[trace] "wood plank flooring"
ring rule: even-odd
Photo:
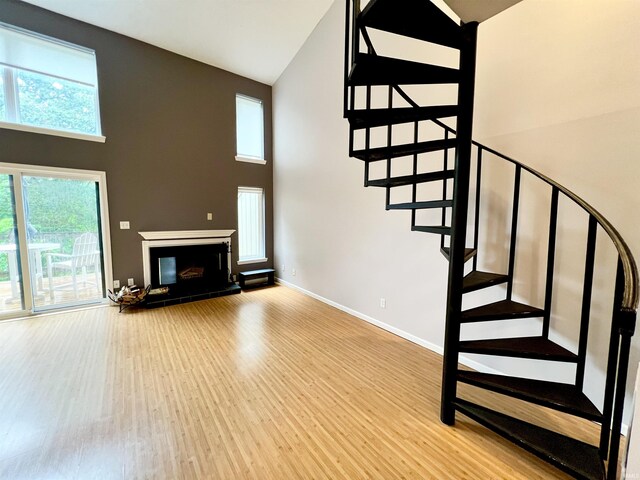
[[[0,479],[502,479],[542,479],[565,478],[560,472],[459,414],[455,429],[439,423],[441,360],[440,356],[288,288],[278,286],[222,298],[154,310],[138,310],[118,314],[116,308],[102,308],[0,323]],[[587,421],[576,425],[560,414],[462,386],[467,397],[512,410],[560,430],[572,428],[588,441],[596,438],[596,428]]]

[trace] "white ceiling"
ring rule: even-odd
[[[271,85],[275,82],[293,58],[334,0],[23,0],[29,3],[145,42],[255,80]]]
[[[276,81],[335,0],[22,0],[51,11],[101,27],[270,85]],[[464,21],[482,21],[522,0],[432,0],[441,6],[443,1]]]
[[[467,22],[475,21],[482,22],[492,17],[518,3],[523,0],[444,0],[455,13],[459,16],[462,21]]]

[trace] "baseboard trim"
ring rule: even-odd
[[[346,313],[371,324],[440,355],[443,356],[443,347],[423,339],[391,325],[345,306],[291,283],[276,277],[276,283],[277,283],[297,291],[331,306]],[[460,363],[475,370],[483,373],[502,374],[501,372],[478,362],[461,355],[460,358]]]
[[[443,347],[428,341],[369,316],[314,293],[299,286],[276,277],[275,282],[299,292],[322,302],[346,313],[402,338],[429,350],[442,356],[443,354]],[[461,355],[458,362],[481,373],[486,373],[504,375],[504,373]],[[627,436],[628,432],[628,425],[622,424],[621,430],[623,436]]]

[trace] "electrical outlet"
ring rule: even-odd
[[[211,213],[207,213],[207,220],[209,221],[213,220],[213,214]]]
[[[386,299],[384,298],[380,298],[380,307],[384,309],[386,308]]]
[[[130,229],[130,222],[128,221],[120,221],[120,229],[124,230],[129,229]]]
[[[295,276],[296,276],[296,270],[294,267],[292,270],[292,275]]]
[[[119,289],[120,287],[120,281],[118,280],[114,280],[113,283],[113,288],[115,289]]]
[[[134,278],[128,278],[127,282],[128,286],[132,286],[136,283],[134,283]]]
[[[281,271],[284,272],[286,271],[286,267],[285,264],[282,264],[281,267]]]

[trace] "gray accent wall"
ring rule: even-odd
[[[14,0],[0,0],[0,21],[94,49],[97,60],[102,130],[106,144],[39,134],[0,129],[0,162],[106,171],[107,179],[114,277],[122,282],[132,276],[140,285],[143,281],[140,231],[170,230],[237,229],[237,186],[263,187],[266,195],[266,252],[270,262],[258,264],[260,268],[273,266],[272,157],[271,87],[112,32]],[[265,165],[235,162],[235,93],[262,99],[265,109]],[[251,265],[237,266],[237,232],[233,237],[232,272],[251,269]],[[121,220],[130,220],[131,230],[119,230]],[[207,212],[213,212],[213,221],[206,221]]]

